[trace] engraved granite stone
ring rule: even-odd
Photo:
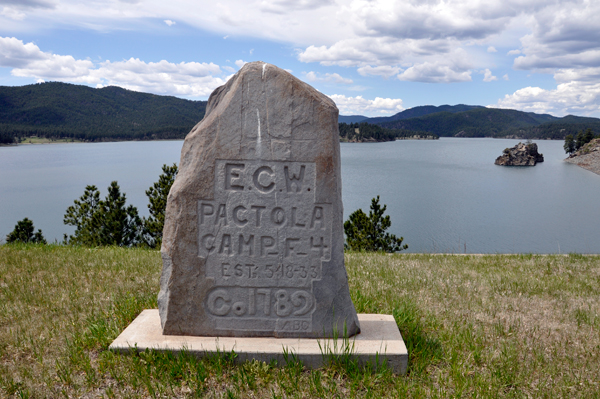
[[[178,174],[168,198],[162,248],[163,267],[158,302],[163,334],[172,335],[259,337],[323,337],[353,335],[360,331],[357,314],[350,298],[343,254],[343,218],[337,108],[332,100],[285,71],[270,64],[256,62],[247,64],[223,86],[216,89],[210,96],[204,119],[194,127],[184,142]]]

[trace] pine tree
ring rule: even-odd
[[[570,134],[565,137],[565,142],[563,147],[566,153],[570,155],[576,151],[575,146],[575,141],[573,135]]]
[[[346,235],[346,247],[353,250],[360,251],[372,251],[395,252],[404,250],[408,248],[407,244],[402,245],[403,237],[397,238],[395,235],[385,232],[391,225],[390,215],[384,216],[387,205],[379,206],[379,196],[376,197],[372,199],[369,215],[368,216],[360,209],[351,214],[349,218],[344,224],[344,231]]]
[[[149,199],[148,205],[150,216],[143,219],[144,231],[144,240],[151,248],[156,248],[161,246],[167,200],[169,192],[177,174],[178,169],[176,163],[168,167],[165,163],[162,168],[163,173],[159,176],[159,180],[145,192]]]
[[[138,245],[141,241],[141,235],[142,223],[137,210],[133,205],[126,207],[126,196],[120,192],[120,187],[114,180],[108,188],[108,193],[105,200],[100,200],[100,193],[94,185],[87,186],[83,195],[79,200],[75,200],[73,205],[68,208],[64,217],[64,223],[76,227],[75,233],[69,237],[65,236],[65,243],[76,245],[93,246],[105,246],[109,245],[126,246]]]
[[[95,185],[88,185],[85,189],[84,193],[79,200],[75,200],[73,205],[68,207],[63,219],[64,224],[76,227],[74,235],[68,237],[65,233],[64,239],[65,243],[88,246],[97,246],[101,245],[100,240],[97,234],[101,221],[98,215],[100,208],[100,193]]]
[[[140,243],[142,222],[138,214],[137,208],[133,205],[125,206],[126,202],[126,195],[120,192],[120,187],[114,180],[108,188],[108,193],[106,199],[100,203],[100,211],[97,215],[100,220],[100,229],[99,233],[101,245],[131,246]]]
[[[27,218],[25,218],[22,220],[17,222],[13,231],[7,235],[6,239],[7,243],[21,242],[26,243],[38,243],[45,244],[47,243],[42,233],[41,229],[34,233],[35,228],[33,222]]]
[[[583,135],[583,140],[584,144],[586,144],[592,141],[594,138],[595,137],[593,132],[591,128],[588,128],[584,134]]]

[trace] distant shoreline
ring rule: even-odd
[[[180,139],[164,139],[142,140],[129,139],[117,140],[98,140],[94,141],[68,140],[57,140],[37,139],[34,141],[29,141],[29,139],[19,143],[5,144],[0,144],[0,147],[15,147],[23,145],[34,145],[71,144],[98,143],[121,142],[138,142],[161,141],[183,141],[184,137]]]
[[[68,144],[95,143],[122,142],[137,142],[160,141],[182,141],[186,138],[174,139],[166,139],[138,140],[134,139],[112,140],[83,141],[79,140],[62,140],[36,139],[35,141],[29,142],[29,138],[20,143],[6,144],[0,144],[0,147],[7,147],[23,145]],[[441,137],[438,139],[472,139],[517,140],[522,140],[517,138],[495,137]],[[388,142],[388,141],[365,140],[361,141],[355,141],[345,140],[341,138],[339,143],[354,143],[358,144],[367,143],[377,143]],[[400,137],[389,141],[389,142],[407,140],[439,140],[434,138],[418,138],[410,137],[408,138]],[[564,141],[560,139],[549,139],[533,139],[539,141]],[[578,163],[568,158],[564,161],[575,164]],[[586,168],[585,166],[579,165],[580,166]],[[593,172],[599,174],[600,172]]]
[[[576,156],[572,158],[568,158],[564,160],[564,161],[578,166],[582,168],[592,172],[600,176],[600,153],[595,152],[593,153]]]
[[[578,166],[594,173],[600,175],[600,139],[596,139],[591,142],[585,146],[573,156],[566,159],[564,161]]]

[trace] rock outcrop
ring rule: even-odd
[[[538,153],[538,149],[536,143],[525,144],[527,143],[518,143],[517,145],[511,148],[507,148],[503,151],[503,155],[499,156],[495,161],[495,165],[510,166],[534,166],[536,163],[544,161],[543,154]]]
[[[590,142],[584,145],[582,148],[565,160],[566,162],[574,164],[599,175],[600,175],[600,138],[594,139]]]

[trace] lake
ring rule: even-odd
[[[600,253],[600,176],[562,161],[565,157],[562,141],[537,141],[539,152],[544,154],[545,161],[533,167],[504,167],[493,164],[504,148],[514,146],[519,140],[443,138],[435,141],[418,141],[406,140],[382,143],[341,143],[343,195],[345,218],[359,207],[368,213],[372,197],[379,195],[392,221],[391,233],[404,237],[409,252],[488,253]],[[81,143],[0,147],[0,237],[4,238],[14,227],[17,221],[27,217],[33,220],[36,228],[41,228],[48,241],[61,240],[64,233],[72,233],[75,229],[62,223],[66,208],[82,195],[86,185],[96,185],[104,198],[111,180],[117,180],[129,203],[135,204],[143,217],[148,215],[146,191],[158,178],[163,164],[179,163],[182,141],[155,141],[149,142]]]

